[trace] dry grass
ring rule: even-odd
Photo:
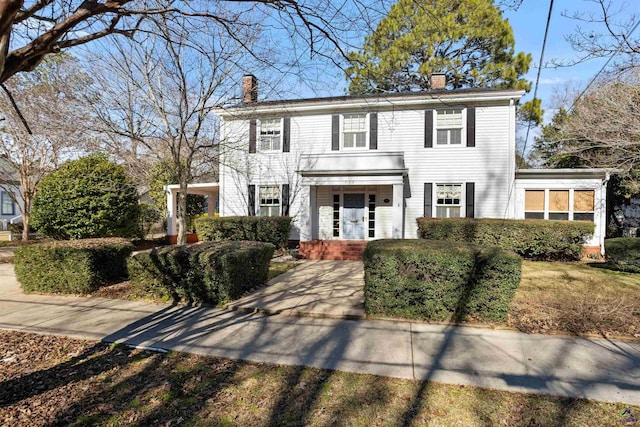
[[[597,268],[597,264],[536,262],[524,261],[522,265],[522,281],[510,306],[509,325],[526,332],[547,333],[551,331],[560,331],[575,334],[595,334],[611,337],[619,336],[640,337],[640,274],[624,273]]]
[[[52,425],[111,425],[280,426],[424,426],[477,426],[500,425],[553,426],[597,426],[620,425],[620,414],[628,407],[634,415],[640,413],[640,407],[530,394],[512,393],[465,386],[454,386],[324,370],[252,363],[178,353],[161,354],[69,338],[0,331],[0,360],[11,358],[10,362],[0,362],[0,425],[25,426]]]
[[[268,275],[268,280],[270,280],[285,272],[294,268],[300,264],[300,262],[291,261],[275,262],[273,261],[270,263]]]

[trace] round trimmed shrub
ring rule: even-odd
[[[125,173],[122,167],[108,160],[106,156],[101,154],[95,154],[77,160],[66,162],[55,171],[43,178],[40,184],[38,192],[34,198],[31,219],[33,226],[48,236],[57,239],[75,239],[109,237],[132,237],[139,234],[139,209],[136,189]]]

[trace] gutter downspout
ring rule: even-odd
[[[603,257],[605,256],[605,241],[607,222],[607,201],[608,191],[607,187],[610,179],[610,173],[611,172],[607,171],[604,180],[602,181],[602,185],[604,193],[604,201],[605,201],[602,213],[601,214],[601,223],[604,227],[604,233],[601,232],[600,241],[600,248],[601,248],[600,252]]]

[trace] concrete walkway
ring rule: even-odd
[[[446,383],[474,385],[511,391],[536,392],[640,405],[640,343],[632,343],[570,337],[530,335],[507,331],[415,324],[403,322],[325,319],[263,315],[208,308],[198,308],[90,298],[55,297],[20,294],[10,265],[0,265],[0,328],[62,335],[183,351],[214,356],[290,365],[299,365],[405,378],[431,380]]]
[[[228,305],[227,308],[241,311],[274,314],[341,319],[365,319],[364,304],[364,271],[362,262],[344,261],[307,261],[293,269],[278,276],[271,280],[268,286]]]

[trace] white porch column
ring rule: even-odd
[[[399,239],[404,238],[404,184],[393,184],[393,193],[392,216],[392,238],[396,238]]]
[[[176,197],[176,193],[173,189],[169,189],[165,186],[165,191],[167,195],[167,235],[173,235],[177,234],[176,227],[176,217],[175,212],[177,208]]]
[[[211,218],[215,216],[215,211],[216,195],[212,193],[207,194],[208,212],[208,216]]]
[[[317,201],[317,187],[311,184],[308,188],[309,195],[308,202],[305,207],[306,212],[302,212],[300,224],[300,241],[309,241],[314,239],[314,230],[316,221]]]

